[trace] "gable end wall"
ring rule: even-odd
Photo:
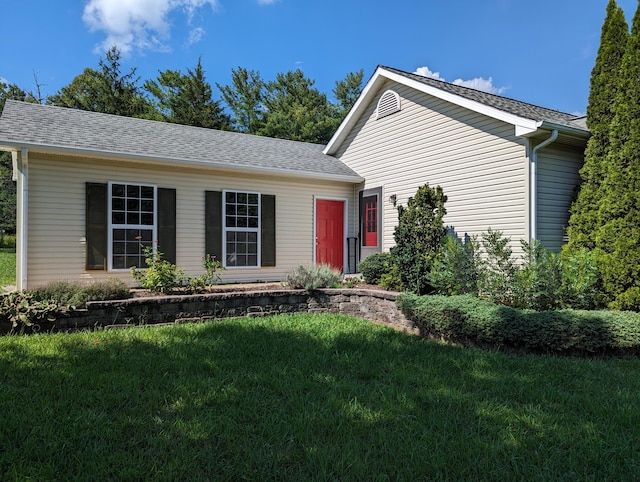
[[[393,232],[397,222],[397,211],[389,197],[395,193],[398,203],[405,204],[421,185],[442,186],[447,197],[445,224],[463,240],[466,236],[478,235],[490,228],[501,231],[512,239],[514,252],[520,252],[519,240],[528,238],[528,200],[526,142],[515,136],[513,126],[454,105],[389,80],[380,90],[336,155],[344,162],[366,179],[365,188],[383,187],[384,225],[383,249],[387,251],[394,245]],[[375,108],[379,95],[387,89],[394,89],[402,98],[402,111],[381,119],[376,119]]]

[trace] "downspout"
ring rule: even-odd
[[[558,130],[554,129],[552,132],[550,137],[534,147],[532,151],[531,158],[530,185],[530,241],[534,241],[537,237],[537,171],[538,151],[557,140],[558,136]]]
[[[16,180],[17,202],[17,242],[16,249],[17,253],[16,274],[16,289],[23,290],[27,288],[27,244],[28,222],[28,149],[22,149],[20,153],[16,152],[12,152],[13,169],[13,179]]]

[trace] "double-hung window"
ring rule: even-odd
[[[157,186],[129,183],[109,182],[109,199],[108,203],[109,209],[108,215],[109,223],[109,247],[108,268],[113,270],[128,269],[132,266],[141,268],[146,266],[143,251],[144,247],[153,246],[153,240],[157,238]]]
[[[224,191],[223,196],[223,240],[223,254],[226,267],[260,267],[260,229],[261,197],[259,193],[250,192]]]

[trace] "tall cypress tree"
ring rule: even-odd
[[[614,115],[609,132],[609,148],[606,160],[606,173],[600,189],[602,195],[599,207],[598,218],[602,225],[596,231],[596,252],[599,262],[605,292],[613,302],[613,307],[640,310],[640,82],[640,4],[633,19],[632,27],[618,76],[617,94],[613,106]]]
[[[577,196],[571,207],[568,229],[569,240],[568,249],[573,250],[584,247],[594,249],[596,244],[595,234],[600,224],[598,218],[601,185],[606,173],[606,158],[609,151],[609,130],[614,117],[613,105],[618,88],[618,76],[629,35],[628,28],[622,9],[618,7],[615,0],[610,0],[607,6],[605,20],[602,27],[600,45],[595,64],[591,73],[589,102],[587,109],[587,125],[591,132],[585,153],[584,164],[580,172],[582,180]]]

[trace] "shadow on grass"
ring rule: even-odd
[[[640,473],[640,415],[637,405],[640,365],[635,361],[566,360],[541,357],[519,357],[442,345],[342,316],[284,316],[275,318],[228,320],[189,326],[32,337],[7,337],[0,344],[0,403],[4,410],[0,433],[0,477],[14,479],[77,479],[304,480],[414,480],[424,478],[491,480],[533,479],[632,479]]]

